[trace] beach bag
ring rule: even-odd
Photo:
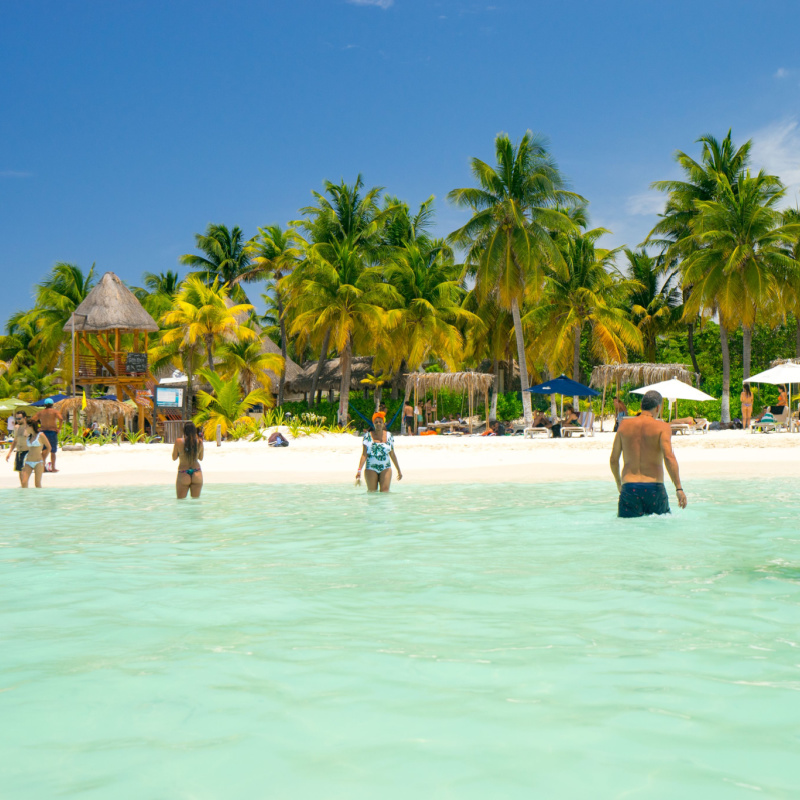
[[[268,441],[268,445],[274,447],[285,447],[289,446],[289,442],[281,433],[276,431],[269,437]]]

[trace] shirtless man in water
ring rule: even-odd
[[[671,446],[671,427],[659,418],[662,406],[662,397],[658,392],[648,391],[643,397],[640,416],[627,417],[620,421],[619,428],[614,441],[610,464],[620,494],[618,508],[618,517],[637,517],[646,515],[670,513],[669,501],[663,482],[664,465],[676,489],[678,505],[682,509],[687,506],[687,498],[681,486],[678,463]],[[619,464],[620,454],[624,462],[621,476]]]

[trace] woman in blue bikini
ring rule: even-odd
[[[184,437],[176,439],[171,459],[179,461],[176,489],[177,499],[184,499],[190,492],[192,498],[199,498],[202,490],[203,480],[200,464],[204,454],[203,441],[198,435],[197,427],[191,422],[185,422],[184,427]]]
[[[356,485],[360,485],[361,473],[362,469],[366,463],[365,478],[369,492],[375,492],[379,488],[381,492],[389,492],[392,475],[391,462],[398,471],[398,480],[402,480],[402,474],[394,450],[394,441],[392,435],[385,428],[385,412],[376,412],[371,419],[375,430],[366,433],[363,439],[363,448],[356,476]]]
[[[33,473],[36,488],[42,488],[42,475],[45,470],[45,462],[51,449],[48,439],[40,431],[38,422],[32,419],[27,421],[27,451],[20,475],[22,488],[28,488],[30,477]]]

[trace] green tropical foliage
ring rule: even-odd
[[[258,389],[243,394],[239,375],[235,373],[226,378],[210,370],[200,370],[201,377],[210,385],[211,391],[200,391],[197,396],[197,403],[199,410],[192,421],[201,429],[206,439],[213,439],[216,434],[216,427],[220,426],[222,436],[227,436],[229,431],[237,424],[246,424],[248,411],[261,404],[266,405],[272,401],[268,390]]]

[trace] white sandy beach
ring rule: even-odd
[[[614,435],[606,431],[588,439],[547,439],[525,440],[520,437],[396,437],[396,450],[406,483],[493,482],[532,483],[554,481],[612,480],[607,463]],[[214,443],[207,443],[203,469],[206,483],[352,483],[361,450],[360,436],[327,435],[294,439],[288,448],[270,448],[266,443],[228,442],[217,448]],[[800,434],[748,434],[738,430],[672,437],[684,484],[703,478],[800,477]],[[121,445],[89,446],[84,452],[58,452],[58,473],[44,475],[44,487],[82,488],[87,487],[172,484],[175,478],[176,464],[170,460],[172,445]],[[10,461],[0,473],[0,488],[18,488],[18,480]]]

